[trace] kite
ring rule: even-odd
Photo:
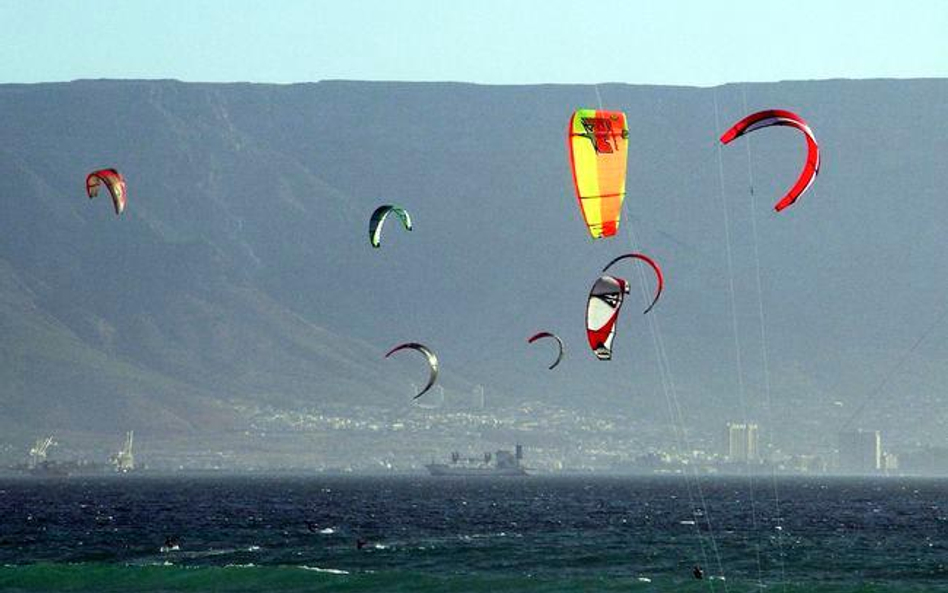
[[[104,183],[112,197],[114,208],[117,215],[121,214],[125,208],[127,198],[126,185],[124,178],[117,170],[109,168],[95,171],[89,174],[86,179],[86,186],[88,197],[91,199],[97,196],[99,191],[100,186]]]
[[[735,124],[721,136],[720,140],[722,144],[726,145],[735,139],[747,133],[770,126],[788,126],[800,130],[806,138],[808,151],[805,163],[800,175],[795,183],[775,206],[775,210],[779,212],[793,204],[813,183],[819,171],[820,163],[819,147],[811,130],[807,123],[797,115],[789,111],[783,110],[765,110],[749,115]]]
[[[422,344],[411,342],[398,345],[389,351],[384,357],[387,358],[396,352],[406,349],[411,349],[419,352],[426,357],[429,367],[429,378],[427,383],[424,387],[413,399],[416,399],[428,391],[434,384],[438,376],[439,366],[437,357],[429,348]]]
[[[663,291],[664,281],[662,271],[656,262],[646,255],[638,253],[629,253],[615,258],[603,268],[602,273],[607,272],[612,265],[624,259],[637,259],[642,261],[649,265],[655,273],[657,280],[656,292],[651,303],[643,313],[648,313],[655,305],[658,301]]]
[[[623,301],[624,295],[629,293],[629,284],[623,279],[604,275],[596,280],[589,294],[587,305],[586,323],[588,340],[591,348],[599,360],[611,360],[612,344],[615,332],[615,327]]]
[[[400,207],[392,205],[382,205],[377,208],[370,217],[369,234],[370,242],[374,248],[379,248],[382,228],[385,221],[389,214],[394,213],[401,221],[406,230],[411,231],[412,227],[411,217],[407,211]]]
[[[625,113],[590,109],[579,109],[572,115],[567,133],[570,161],[576,194],[586,225],[593,239],[612,236],[617,232],[625,190],[629,131],[627,127]]]
[[[563,358],[564,352],[564,345],[560,337],[550,332],[542,331],[530,337],[527,341],[531,344],[542,338],[552,338],[558,343],[558,352],[557,357],[553,363],[548,368],[551,370],[557,366]]]

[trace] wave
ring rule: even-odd
[[[304,570],[308,570],[323,573],[341,575],[347,575],[351,573],[345,570],[339,569],[328,568],[314,567],[304,565],[299,567]]]
[[[509,592],[526,593],[572,593],[579,591],[651,593],[659,591],[706,592],[709,583],[688,578],[665,575],[606,577],[560,577],[495,573],[430,573],[389,570],[377,571],[322,567],[310,565],[280,565],[232,564],[224,566],[136,565],[100,563],[38,563],[0,566],[0,590],[21,592],[58,591],[105,593],[131,591],[146,593],[162,591],[213,591],[223,593],[237,592],[276,591],[294,593],[298,591],[335,591],[344,580],[346,591],[373,591],[429,593],[456,591],[495,593]],[[921,587],[904,583],[810,583],[789,583],[780,590],[792,593],[897,593],[931,591],[942,585]]]

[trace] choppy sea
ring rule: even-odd
[[[229,477],[165,478],[143,476],[53,479],[9,479],[0,481],[0,591],[460,591],[565,591],[714,591],[863,592],[948,591],[948,481],[920,480],[769,479],[603,478],[599,477],[476,479],[317,477]],[[692,577],[695,564],[705,572],[702,581]],[[179,549],[162,550],[169,537]]]

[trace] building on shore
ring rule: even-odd
[[[838,434],[839,472],[847,474],[872,474],[877,473],[883,469],[882,445],[880,431],[855,430],[842,432]]]
[[[751,423],[734,423],[728,422],[725,428],[724,453],[730,463],[756,463],[760,461],[759,446],[759,429],[757,424]]]
[[[128,430],[123,448],[111,457],[110,462],[117,472],[126,473],[136,470],[133,451],[134,435],[133,431]]]

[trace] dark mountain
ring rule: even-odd
[[[654,312],[687,423],[700,434],[716,432],[726,418],[767,419],[752,215],[756,222],[774,411],[786,446],[801,438],[829,440],[945,308],[948,216],[948,80],[836,81],[733,85],[711,89],[600,85],[603,105],[627,112],[632,136],[625,217],[618,237],[593,243],[585,233],[572,192],[563,136],[570,111],[597,101],[593,87],[333,82],[287,86],[104,80],[54,84],[0,86],[0,204],[0,430],[17,432],[69,430],[111,434],[125,425],[165,433],[241,430],[247,405],[283,409],[403,406],[424,371],[410,353],[396,361],[381,356],[398,341],[423,341],[440,353],[448,398],[464,399],[476,383],[485,385],[491,407],[531,402],[604,413],[616,410],[647,423],[666,422],[666,403],[642,298],[633,298],[624,311],[613,363],[598,362],[588,353],[582,324],[586,293],[603,265],[635,242],[664,265],[667,293]],[[909,441],[942,438],[948,327],[935,328],[856,421]],[[791,109],[807,118],[823,148],[823,169],[810,193],[783,214],[771,207],[796,177],[805,145],[793,129],[768,129],[722,149],[723,187],[719,179],[717,136],[745,113],[770,106]],[[118,219],[104,197],[90,203],[84,196],[84,174],[107,165],[120,169],[129,181],[129,207]],[[374,206],[394,201],[412,211],[415,231],[388,228],[379,251],[367,245],[367,220]],[[559,332],[567,342],[567,359],[552,373],[544,369],[550,352],[524,340],[540,328]],[[733,280],[744,389],[740,398],[730,300]],[[724,217],[728,217],[734,275],[728,273]],[[617,272],[639,282],[632,265]]]

